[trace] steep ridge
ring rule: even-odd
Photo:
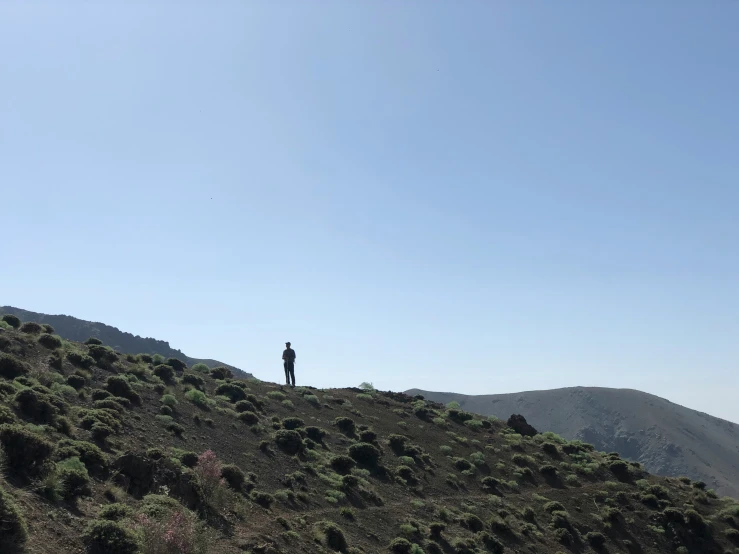
[[[684,475],[706,482],[720,493],[735,496],[739,496],[739,425],[673,403],[665,399],[636,390],[589,387],[574,387],[561,389],[493,395],[469,395],[424,391],[413,389],[408,394],[422,394],[427,398],[445,404],[456,400],[463,409],[489,416],[505,417],[512,413],[521,413],[536,429],[552,431],[568,439],[579,439],[592,444],[600,451],[618,451],[625,458],[641,462],[647,470],[659,475],[672,476]]]
[[[0,443],[3,459],[0,483],[0,552],[118,554],[235,554],[342,553],[458,554],[524,552],[627,552],[724,554],[739,544],[739,502],[707,491],[704,483],[650,476],[636,463],[595,451],[591,445],[549,433],[523,436],[502,422],[399,393],[382,393],[367,385],[357,389],[319,390],[308,387],[288,388],[255,380],[233,379],[226,368],[193,370],[174,358],[160,364],[149,355],[123,355],[106,346],[65,341],[40,326],[11,320],[0,325]]]
[[[14,314],[23,321],[31,321],[51,325],[57,334],[63,338],[72,341],[82,342],[91,337],[96,338],[118,351],[128,354],[135,354],[144,353],[153,355],[157,354],[167,358],[173,357],[181,359],[191,365],[198,363],[205,363],[208,367],[225,366],[232,370],[238,377],[248,378],[252,375],[240,369],[216,360],[194,358],[187,356],[180,351],[171,347],[168,342],[152,338],[147,338],[125,332],[104,323],[87,321],[66,315],[52,315],[28,311],[10,306],[1,306],[0,311],[0,316],[7,314]]]

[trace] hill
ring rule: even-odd
[[[23,321],[31,321],[51,325],[60,337],[72,341],[82,342],[91,337],[96,338],[120,352],[128,354],[136,354],[143,353],[153,355],[157,354],[167,358],[178,358],[190,365],[197,363],[204,363],[210,367],[225,366],[232,370],[238,377],[248,378],[252,375],[235,367],[213,359],[202,359],[189,357],[180,351],[171,347],[168,342],[151,338],[146,338],[126,332],[121,331],[115,327],[99,322],[92,322],[65,315],[51,315],[29,311],[9,306],[1,306],[0,315],[13,314]]]
[[[739,497],[739,425],[673,403],[665,399],[636,390],[601,388],[576,387],[562,389],[493,395],[467,395],[411,390],[408,394],[421,394],[432,400],[444,403],[457,401],[463,409],[489,416],[506,417],[512,413],[521,413],[536,429],[552,431],[568,439],[579,439],[593,444],[598,450],[619,452],[625,458],[641,462],[647,470],[660,475],[673,476],[684,475],[707,482],[720,493]]]
[[[717,496],[702,483],[651,476],[634,463],[595,451],[591,445],[550,434],[523,436],[506,424],[402,394],[363,389],[318,390],[307,387],[289,388],[255,380],[233,379],[225,369],[195,371],[175,362],[157,365],[150,355],[120,355],[107,346],[66,341],[28,323],[18,329],[0,324],[0,442],[3,459],[0,486],[0,552],[118,554],[200,554],[377,553],[436,554],[589,552],[732,553],[739,536],[739,502]]]

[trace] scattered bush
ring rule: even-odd
[[[245,481],[245,476],[242,470],[237,465],[226,465],[222,467],[221,474],[230,487],[236,491],[240,491]]]
[[[62,344],[61,338],[55,335],[45,333],[40,335],[38,339],[38,343],[44,347],[50,350],[61,348]]]
[[[350,446],[349,451],[349,455],[360,464],[371,466],[376,465],[381,455],[380,451],[374,445],[367,443],[357,443]]]
[[[348,545],[342,530],[339,526],[332,522],[328,521],[324,521],[316,524],[316,528],[320,531],[322,537],[325,541],[325,545],[329,548],[335,551],[344,552],[348,549]]]
[[[118,359],[117,353],[106,347],[98,345],[92,345],[88,347],[89,354],[96,362],[96,363],[102,367],[107,367]]]
[[[57,465],[58,469],[57,475],[59,480],[60,490],[62,498],[68,501],[74,501],[77,497],[84,496],[88,496],[91,494],[90,479],[86,468],[78,458],[70,458]]]
[[[125,411],[126,407],[131,405],[127,399],[120,397],[111,397],[101,400],[97,400],[93,402],[93,407],[96,409],[104,409],[113,410],[120,413]]]
[[[183,384],[187,384],[191,385],[197,389],[202,391],[205,385],[205,381],[200,377],[191,373],[188,373],[183,376],[181,380]]]
[[[303,427],[304,427],[304,423],[302,419],[295,417],[289,417],[282,420],[282,425],[284,429],[291,430],[297,429]]]
[[[114,503],[103,507],[98,515],[99,519],[114,521],[118,521],[131,515],[132,511],[129,507],[124,504],[118,503]]]
[[[112,395],[129,399],[133,403],[137,405],[141,403],[141,398],[132,388],[129,382],[123,376],[110,376],[106,382],[106,388]]]
[[[453,461],[454,467],[460,471],[466,471],[472,469],[472,464],[467,460],[463,458],[455,458]]]
[[[3,377],[7,379],[13,379],[28,374],[31,366],[12,355],[0,352],[0,377]]]
[[[159,364],[154,367],[153,372],[159,378],[166,383],[170,383],[173,381],[175,372],[173,368],[169,365],[165,364]]]
[[[91,436],[95,441],[99,442],[103,442],[110,436],[114,434],[114,430],[109,426],[98,422],[94,423],[90,429]]]
[[[96,520],[91,523],[86,530],[83,536],[84,541],[87,547],[88,554],[136,554],[139,550],[137,541],[135,535],[130,531],[116,522],[104,520]]]
[[[246,399],[246,394],[244,390],[240,387],[233,383],[221,383],[216,389],[214,394],[228,397],[231,402],[234,403],[238,401]]]
[[[209,368],[206,364],[202,363],[197,363],[189,368],[193,371],[206,374],[209,373],[210,369]]]
[[[79,353],[79,352],[72,351],[65,354],[70,363],[77,367],[85,369],[89,369],[95,364],[95,360],[90,356]]]
[[[18,329],[21,325],[21,320],[17,316],[10,314],[4,314],[0,319],[8,324],[15,329]]]
[[[606,539],[602,533],[598,532],[588,532],[584,537],[587,542],[595,549],[599,549],[603,547],[605,543]]]
[[[544,475],[550,477],[555,477],[557,474],[557,468],[554,466],[550,464],[545,464],[547,465],[544,465],[539,468],[539,472]]]
[[[101,340],[97,338],[93,337],[90,337],[83,343],[89,346],[94,345],[101,345],[103,344]]]
[[[389,546],[390,551],[396,554],[410,554],[411,552],[412,543],[404,538],[396,538],[392,540]]]
[[[79,375],[69,375],[66,381],[68,385],[72,387],[76,390],[82,389],[86,384],[86,379]]]
[[[229,378],[233,378],[233,375],[230,369],[220,366],[210,370],[210,373],[213,378],[217,380],[221,380]]]
[[[274,497],[270,494],[263,492],[257,491],[253,491],[250,495],[250,499],[262,507],[269,508],[274,501]]]
[[[25,543],[28,537],[28,534],[24,518],[10,494],[0,487],[0,523],[0,549],[9,551],[19,547]]]
[[[85,466],[88,472],[94,475],[103,473],[108,465],[108,461],[102,450],[97,446],[89,442],[68,439],[64,439],[58,442],[56,455],[57,459],[63,459],[77,457]]]
[[[557,541],[566,546],[571,546],[574,542],[574,538],[571,532],[566,528],[561,527],[555,529],[554,533]]]
[[[174,371],[179,372],[183,372],[187,368],[187,364],[180,360],[176,358],[167,358],[166,364],[173,368]]]
[[[14,402],[18,410],[26,416],[40,423],[52,423],[56,417],[60,412],[60,406],[64,408],[64,403],[57,397],[38,389],[45,389],[45,387],[32,388],[23,389],[16,393],[14,398]]]
[[[304,446],[303,440],[298,432],[294,430],[281,429],[275,433],[275,443],[286,453],[292,455],[296,454],[303,450]]]
[[[258,411],[254,404],[248,400],[240,400],[234,405],[234,409],[239,413],[248,411],[252,412],[256,412]]]
[[[161,403],[172,408],[174,408],[178,403],[178,402],[175,396],[171,394],[164,394],[160,399]]]
[[[334,425],[338,427],[341,432],[348,435],[354,435],[356,426],[354,421],[350,418],[346,417],[339,417],[334,420]]]
[[[196,389],[192,389],[185,393],[185,398],[191,402],[199,408],[205,410],[209,410],[212,402],[205,393],[201,391]]]
[[[238,414],[238,419],[248,425],[254,425],[259,422],[259,418],[255,412],[246,411]]]
[[[338,473],[344,475],[349,474],[356,465],[355,460],[348,456],[344,455],[338,455],[331,458],[330,463],[331,468]]]
[[[377,435],[375,431],[369,430],[364,430],[359,433],[359,438],[361,442],[370,443],[374,443],[377,439]]]
[[[29,334],[38,334],[42,332],[42,328],[40,324],[33,322],[26,322],[20,327],[20,331]]]
[[[493,490],[497,489],[500,485],[500,481],[494,477],[486,476],[481,481],[482,488],[488,490]]]

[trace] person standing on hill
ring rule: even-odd
[[[295,382],[294,365],[296,357],[295,351],[291,347],[291,343],[286,341],[286,348],[283,352],[282,356],[284,367],[287,385],[295,386]],[[292,378],[292,384],[290,383]]]

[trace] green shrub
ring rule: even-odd
[[[184,397],[198,407],[204,410],[209,410],[211,406],[212,402],[205,393],[201,391],[196,389],[191,390],[186,392]]]
[[[559,502],[555,501],[551,501],[544,505],[544,510],[550,514],[556,511],[565,512],[566,510],[564,506]]]
[[[304,423],[302,419],[295,417],[289,417],[282,420],[282,425],[285,429],[292,430],[304,427]]]
[[[554,466],[550,464],[545,464],[547,465],[544,465],[539,468],[539,472],[544,475],[551,477],[553,477],[557,475],[557,468]]]
[[[244,390],[240,387],[233,383],[222,383],[215,389],[215,394],[227,397],[233,403],[237,402],[246,398],[246,394]]]
[[[598,532],[588,532],[584,538],[593,548],[598,549],[602,548],[604,546],[606,539],[602,533]]]
[[[349,474],[356,465],[355,460],[348,456],[344,455],[337,455],[332,457],[329,463],[332,469],[338,473],[344,475]]]
[[[0,428],[0,442],[4,450],[9,468],[21,475],[32,477],[42,474],[46,468],[46,464],[53,451],[53,445],[47,440],[37,435],[18,424],[2,424]]]
[[[210,369],[209,368],[206,364],[202,363],[197,363],[189,368],[193,371],[206,374],[209,373]]]
[[[728,540],[735,544],[739,544],[739,530],[735,529],[729,529],[725,531],[725,534]]]
[[[371,430],[364,430],[359,433],[359,441],[369,443],[374,443],[377,439],[377,433]]]
[[[316,523],[316,527],[320,532],[327,547],[335,551],[344,552],[349,548],[342,529],[333,522],[327,521]]]
[[[297,431],[282,429],[275,433],[275,443],[287,454],[293,455],[303,450],[304,444],[300,435]],[[245,414],[249,412],[244,412]]]
[[[11,551],[21,546],[27,541],[28,535],[24,517],[11,496],[0,486],[0,523],[0,550],[4,551],[6,550]]]
[[[87,496],[91,495],[90,478],[84,464],[77,458],[70,458],[58,464],[57,465],[57,474],[60,486],[60,491],[63,498],[68,501],[72,501],[81,496]]]
[[[66,380],[67,384],[77,390],[83,389],[86,384],[86,379],[79,375],[69,375]]]
[[[222,467],[221,475],[233,490],[240,491],[245,481],[245,476],[242,470],[237,465],[226,465]]]
[[[272,400],[281,401],[286,399],[286,395],[283,393],[279,391],[270,391],[265,395]]]
[[[334,421],[334,425],[338,427],[340,431],[348,435],[354,435],[356,426],[354,421],[350,418],[346,417],[337,417]]]
[[[130,516],[133,510],[124,504],[118,503],[114,503],[103,507],[98,514],[99,519],[114,521],[118,521]]]
[[[7,379],[13,379],[28,374],[31,366],[12,355],[0,352],[0,377],[3,377]]]
[[[165,405],[171,407],[169,408],[174,408],[178,403],[178,402],[175,396],[171,394],[165,394],[160,398],[160,402]]]
[[[177,372],[183,372],[187,367],[186,363],[176,358],[168,358],[165,363],[174,369]]]
[[[154,367],[153,372],[159,378],[166,383],[171,383],[173,380],[175,374],[174,369],[170,366],[166,364],[159,364]]]
[[[194,452],[183,452],[179,457],[180,462],[187,467],[192,468],[196,466],[198,462],[198,455]]]
[[[21,325],[21,320],[17,316],[10,314],[4,314],[0,320],[5,322],[13,328],[18,329]]]
[[[566,546],[571,546],[574,542],[574,538],[572,534],[568,529],[563,527],[559,527],[554,530],[555,537],[558,542]]]
[[[318,443],[322,443],[324,438],[328,434],[325,430],[321,428],[313,426],[305,427],[305,433],[308,438]]]
[[[66,354],[66,356],[70,363],[77,367],[85,369],[90,369],[95,364],[95,360],[91,356],[85,355],[75,351],[71,351]]]
[[[101,340],[97,338],[93,337],[90,337],[83,343],[89,346],[92,345],[101,345],[103,344]]]
[[[133,403],[137,405],[141,404],[141,398],[132,388],[129,382],[123,376],[110,376],[106,382],[106,388],[112,395],[129,399]]]
[[[250,494],[250,498],[256,503],[268,509],[274,501],[274,497],[270,494],[263,492],[258,491],[254,491]]]
[[[60,412],[60,407],[65,407],[64,401],[55,396],[44,391],[45,387],[36,387],[23,389],[16,393],[14,400],[17,409],[26,416],[37,422],[44,423],[52,423]]]
[[[200,377],[193,374],[189,373],[182,376],[182,383],[191,385],[197,389],[202,391],[205,385],[205,381]]]
[[[126,398],[118,397],[111,397],[101,400],[97,400],[93,402],[93,407],[96,409],[105,409],[112,410],[116,412],[121,413],[125,411],[128,406],[130,406],[130,402]]]
[[[14,414],[7,406],[0,405],[0,424],[9,423],[13,423],[17,420]]]
[[[463,458],[455,458],[453,461],[454,467],[460,471],[467,471],[473,468],[471,463],[467,460]]]
[[[116,522],[103,520],[96,520],[89,524],[84,533],[83,538],[86,545],[88,554],[136,554],[139,550],[137,541],[135,535],[130,531]]]
[[[483,489],[489,490],[493,490],[497,489],[500,485],[500,481],[494,477],[488,476],[482,479],[481,482]]]
[[[484,526],[483,522],[476,514],[466,513],[462,515],[462,524],[475,534],[483,530]]]
[[[41,333],[43,329],[39,323],[33,322],[27,322],[22,324],[19,331],[29,334],[37,334]]]
[[[102,450],[96,445],[89,442],[66,439],[62,439],[57,446],[57,459],[63,459],[67,458],[78,457],[92,475],[102,474],[108,466],[108,460]]]
[[[55,335],[45,333],[40,335],[38,339],[38,343],[44,347],[51,350],[61,348],[62,344],[61,338]]]
[[[244,412],[248,411],[252,412],[256,412],[258,411],[254,404],[248,400],[240,400],[234,405],[234,409],[238,412]]]
[[[374,445],[367,443],[357,443],[349,446],[349,456],[359,463],[364,465],[373,466],[377,464],[381,455],[380,451]]]
[[[238,414],[238,419],[248,425],[256,425],[259,421],[259,417],[254,412],[246,411]]]
[[[400,537],[392,540],[388,548],[392,552],[396,554],[410,554],[411,552],[412,543],[406,539]]]
[[[105,390],[101,389],[94,389],[93,391],[92,389],[91,397],[93,401],[102,400],[107,399],[105,398],[109,398],[113,395],[111,393]]]
[[[228,378],[232,378],[233,376],[232,372],[227,367],[220,366],[210,370],[210,373],[213,378],[217,380],[222,380]]]
[[[98,345],[92,345],[88,347],[88,353],[101,367],[105,367],[109,366],[118,359],[118,355],[109,348]]]
[[[95,422],[90,429],[91,436],[95,441],[102,442],[106,440],[110,436],[114,434],[114,430],[109,426],[99,422]]]

